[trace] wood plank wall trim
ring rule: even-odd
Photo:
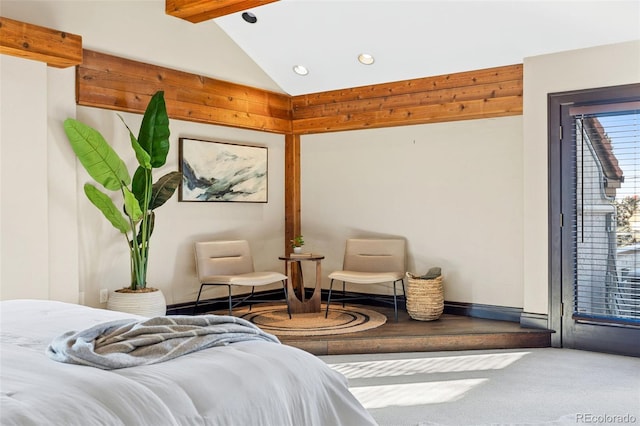
[[[359,129],[430,123],[460,120],[497,117],[522,114],[523,72],[522,64],[424,78],[298,96],[292,97],[293,132],[297,134],[307,134]]]
[[[14,20],[0,16],[0,53],[47,63],[50,67],[63,68],[77,65],[82,62],[82,36]]]
[[[79,105],[132,112],[143,113],[151,96],[158,90],[164,90],[168,113],[171,118],[182,120],[277,133],[291,133],[291,117],[290,96],[254,88],[113,56],[85,49],[83,62],[77,69],[77,101]]]
[[[187,20],[194,23],[202,22],[207,20],[261,6],[279,0],[166,0],[165,5],[165,10],[166,14]]]

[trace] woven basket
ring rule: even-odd
[[[432,279],[422,279],[417,277],[410,273],[406,273],[407,280],[406,299],[406,307],[410,317],[416,320],[426,321],[437,320],[442,315],[444,308],[444,293],[442,279],[442,275]]]

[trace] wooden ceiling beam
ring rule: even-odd
[[[47,63],[50,67],[63,68],[77,65],[82,62],[82,36],[22,22],[0,16],[0,53]]]
[[[521,63],[507,66],[366,86],[338,90],[292,97],[292,131],[297,134],[306,134],[443,122],[450,121],[499,117],[523,114],[523,68]]]
[[[165,90],[165,97],[173,118],[285,134],[292,133],[298,135],[329,132],[509,116],[522,114],[523,72],[521,64],[412,80],[291,97],[285,94],[271,92],[90,51],[85,51],[84,63],[78,67],[78,103],[82,105],[138,112],[144,111],[145,100],[157,90]]]
[[[279,0],[166,0],[165,5],[166,14],[180,18],[195,23],[201,22],[234,13],[258,7]]]
[[[288,95],[263,90],[118,57],[84,49],[84,61],[77,69],[77,101],[79,105],[139,113],[143,113],[151,96],[158,90],[164,90],[169,116],[174,119],[284,134],[291,131],[290,99]]]

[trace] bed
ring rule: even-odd
[[[118,425],[145,426],[181,425],[284,426],[375,425],[375,421],[348,390],[346,379],[313,355],[292,347],[262,340],[246,341],[204,349],[155,364],[109,370],[54,361],[45,352],[54,339],[66,332],[82,330],[117,319],[136,317],[129,314],[54,301],[34,300],[12,300],[0,302],[0,394],[0,424],[5,425]]]

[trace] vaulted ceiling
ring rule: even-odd
[[[1,0],[0,15],[22,21],[81,35],[84,48],[258,88],[297,95],[469,71],[522,63],[526,57],[640,39],[640,0],[279,0]],[[166,13],[171,3],[194,4],[198,7],[219,6],[222,16],[193,23]],[[375,60],[372,65],[362,65],[356,58],[361,53],[371,54]],[[293,73],[294,65],[304,65],[309,71],[305,77]],[[243,11],[255,15],[256,22],[251,24],[242,18]]]
[[[522,63],[525,57],[640,39],[640,1],[577,1],[573,0],[535,1],[520,0],[498,1],[472,0],[467,1],[419,0],[282,0],[249,9],[258,21],[250,23],[243,20],[241,11],[217,18],[214,22],[232,38],[283,91],[291,95],[303,94]],[[371,54],[375,60],[372,65],[363,65],[356,59],[361,52]],[[304,65],[309,71],[305,77],[292,72],[294,65]]]

